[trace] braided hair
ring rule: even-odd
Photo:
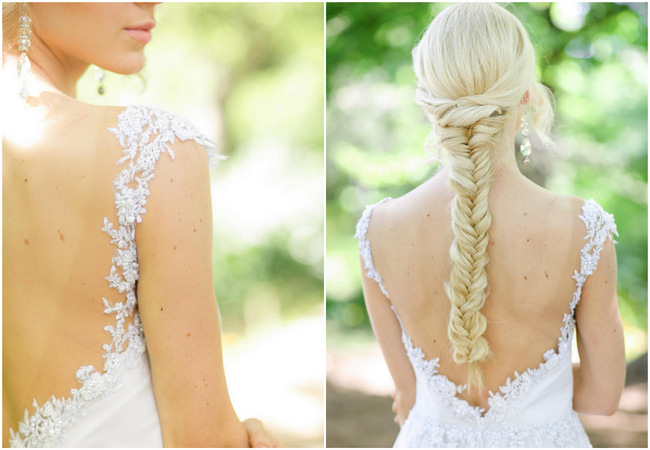
[[[541,141],[549,147],[552,143],[548,135],[553,119],[553,98],[550,90],[535,81],[535,53],[523,25],[508,11],[494,3],[458,3],[445,9],[434,19],[413,51],[413,65],[418,81],[416,100],[432,122],[434,133],[448,153],[449,177],[448,182],[454,197],[451,203],[451,223],[453,238],[450,250],[451,272],[444,288],[451,304],[447,334],[453,346],[453,358],[456,363],[468,366],[468,388],[484,388],[480,363],[490,356],[490,347],[484,336],[488,321],[481,311],[488,294],[488,278],[486,269],[489,259],[487,250],[491,220],[488,198],[493,175],[492,150],[503,135],[508,122],[519,113],[520,102],[527,90],[530,94],[530,104],[535,113],[532,122]]]

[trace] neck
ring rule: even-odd
[[[500,141],[495,146],[492,155],[492,164],[493,172],[501,176],[507,174],[513,174],[522,176],[517,163],[517,159],[519,151],[513,151],[515,144],[515,137],[518,131],[522,113],[520,109],[508,123]]]

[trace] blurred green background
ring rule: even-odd
[[[156,25],[145,51],[147,63],[140,75],[126,76],[106,73],[106,96],[98,96],[93,67],[85,74],[78,87],[79,99],[92,103],[125,105],[130,104],[154,104],[188,119],[216,142],[221,153],[229,156],[212,171],[214,226],[214,269],[215,287],[223,324],[224,358],[233,403],[241,418],[257,416],[289,446],[323,446],[324,307],[323,303],[324,93],[324,5],[320,3],[165,3],[155,8]]]
[[[385,368],[373,365],[378,354],[363,302],[357,242],[353,237],[355,224],[367,204],[375,203],[387,196],[400,197],[433,175],[441,164],[424,150],[430,126],[414,100],[415,78],[411,68],[411,51],[434,16],[450,3],[327,3],[326,20],[327,175],[326,290],[328,345],[328,426],[335,413],[351,406],[334,396],[333,384],[351,398],[360,393],[383,395],[391,389]],[[620,237],[617,244],[619,305],[625,325],[627,361],[647,353],[647,76],[647,3],[557,3],[512,3],[504,5],[527,27],[538,56],[537,72],[542,82],[553,90],[557,103],[555,139],[559,147],[553,154],[540,150],[534,139],[531,165],[521,167],[523,174],[550,190],[594,199],[615,217]],[[360,441],[337,441],[337,426],[328,427],[328,442],[357,447]],[[392,443],[374,439],[369,429],[362,446],[382,446]],[[364,358],[367,366],[354,371],[345,368]],[[358,434],[363,434],[363,423],[354,424]],[[366,379],[359,377],[362,370],[370,373]],[[386,427],[395,436],[389,420]]]

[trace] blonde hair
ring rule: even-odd
[[[507,122],[519,113],[519,105],[527,90],[530,94],[530,104],[534,112],[532,124],[543,144],[553,146],[549,134],[553,119],[553,97],[549,89],[535,81],[535,54],[524,26],[509,12],[496,4],[487,3],[458,3],[445,9],[434,19],[413,51],[413,65],[418,81],[416,100],[431,120],[434,133],[448,152],[450,188],[455,195],[451,205],[453,239],[450,251],[451,273],[445,288],[451,303],[448,334],[453,346],[454,362],[468,365],[468,387],[477,386],[481,391],[483,384],[480,363],[490,356],[489,344],[483,336],[488,322],[481,311],[487,297],[488,283],[487,275],[489,232],[491,221],[488,196],[493,173],[491,151],[503,135]]]

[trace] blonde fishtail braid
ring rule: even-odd
[[[483,336],[488,322],[481,311],[487,296],[488,279],[486,269],[489,258],[487,251],[491,218],[488,201],[489,190],[493,174],[490,153],[507,120],[507,114],[498,106],[477,104],[481,99],[474,96],[454,100],[432,100],[420,95],[419,103],[434,120],[436,132],[449,155],[449,185],[455,196],[451,204],[452,231],[454,236],[450,250],[451,269],[449,281],[444,285],[451,304],[448,332],[454,351],[453,356],[455,363],[468,365],[468,385],[470,390],[474,385],[482,390],[483,384],[480,363],[491,354],[487,340]]]

